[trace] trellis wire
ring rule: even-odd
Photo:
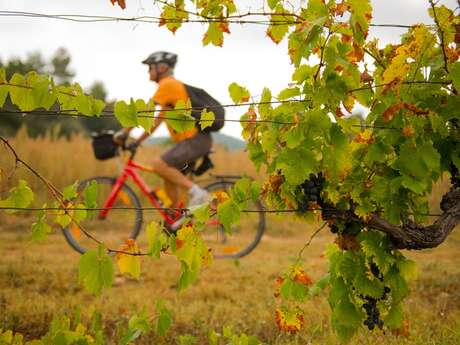
[[[80,23],[132,22],[139,23],[161,24],[174,23],[198,23],[202,24],[215,22],[218,23],[249,24],[264,25],[269,26],[299,24],[305,22],[301,20],[284,20],[271,18],[271,20],[245,20],[240,18],[251,16],[254,17],[268,16],[285,17],[293,16],[289,13],[280,14],[276,13],[254,13],[248,12],[243,14],[216,18],[209,17],[201,19],[170,19],[153,16],[141,16],[127,17],[107,16],[93,15],[71,14],[48,14],[35,12],[15,11],[1,10],[0,17],[23,17],[30,18],[51,19],[69,21]],[[369,23],[370,27],[392,28],[401,29],[410,29],[412,25],[388,23]],[[197,13],[188,13],[199,18],[201,16]],[[433,27],[436,25],[430,24],[425,24],[426,26]]]
[[[190,212],[190,209],[186,208],[151,207],[123,207],[97,208],[87,208],[77,207],[73,208],[53,207],[0,207],[0,210],[21,211],[39,212],[42,211],[63,211],[67,212],[72,211],[97,211],[110,210],[147,211],[177,211],[185,214]],[[310,211],[337,211],[337,209],[331,208],[312,207],[314,208],[302,209],[266,209],[262,210],[250,209],[245,209],[239,211],[243,213],[304,213]],[[407,213],[410,215],[415,215],[433,217],[438,217],[442,214],[430,213]],[[376,213],[382,213],[382,211],[373,211]]]

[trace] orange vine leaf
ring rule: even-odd
[[[127,8],[126,7],[126,5],[125,0],[110,0],[112,4],[113,5],[117,4],[123,9]]]

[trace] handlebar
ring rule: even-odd
[[[133,143],[129,144],[128,145],[125,139],[122,143],[116,142],[118,141],[113,140],[113,141],[117,147],[123,151],[129,151],[130,153],[130,159],[133,159],[135,156],[137,152],[139,145],[133,145]]]

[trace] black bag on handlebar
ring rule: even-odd
[[[219,131],[224,125],[225,114],[225,110],[223,106],[215,99],[204,90],[190,85],[184,84],[185,87],[191,102],[192,108],[194,108],[191,115],[197,120],[197,127],[201,130],[201,126],[198,122],[201,117],[201,113],[203,109],[214,113],[215,119],[212,125],[202,130],[204,132],[212,132]]]
[[[107,133],[93,134],[92,137],[92,145],[95,157],[99,160],[104,160],[112,158],[118,155],[118,146],[113,140],[113,132],[105,132]]]

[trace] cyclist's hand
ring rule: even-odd
[[[118,130],[113,136],[113,141],[117,144],[121,146],[123,146],[125,143],[128,137],[128,133],[122,130]]]
[[[134,141],[130,143],[126,145],[125,144],[125,149],[131,151],[136,151],[140,144],[140,142],[136,141]]]

